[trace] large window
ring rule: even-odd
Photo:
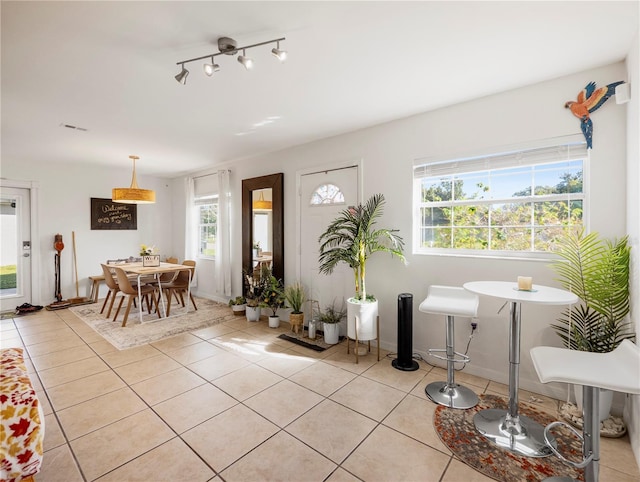
[[[195,199],[195,209],[197,210],[198,228],[198,242],[199,250],[198,254],[203,257],[215,257],[216,253],[217,220],[218,216],[218,195],[202,196]]]
[[[414,168],[414,252],[419,253],[450,252],[454,253],[487,254],[535,252],[553,252],[555,239],[567,230],[582,227],[585,217],[586,195],[583,183],[588,154],[582,142],[527,149],[479,157],[431,162],[416,162]]]

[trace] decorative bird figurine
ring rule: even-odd
[[[596,89],[596,82],[591,82],[577,95],[577,101],[569,101],[565,103],[565,108],[569,108],[573,114],[581,120],[581,128],[586,140],[588,149],[592,148],[593,125],[589,115],[605,103],[607,99],[614,95],[616,86],[624,83],[624,81],[619,81],[607,85],[607,86]]]

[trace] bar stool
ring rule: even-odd
[[[534,347],[530,351],[534,366],[541,383],[559,382],[583,385],[583,414],[584,420],[582,437],[572,426],[559,421],[546,425],[544,433],[545,441],[555,455],[567,464],[577,468],[584,468],[585,482],[597,482],[599,477],[600,447],[599,393],[601,388],[633,394],[640,394],[640,347],[625,339],[616,349],[608,353],[595,353],[551,347]],[[578,438],[582,439],[583,449],[583,459],[578,462],[571,461],[562,456],[551,441],[550,430],[559,425],[567,426]],[[545,481],[572,481],[567,477],[550,477]]]
[[[447,382],[431,382],[425,389],[426,395],[434,402],[451,408],[466,409],[473,407],[479,402],[478,396],[471,389],[455,383],[454,377],[455,363],[466,363],[470,360],[468,356],[454,351],[454,316],[476,317],[479,303],[478,296],[460,287],[442,286],[434,285],[429,287],[428,297],[419,305],[419,311],[426,313],[446,315],[446,349],[428,349],[429,355],[447,362]],[[447,353],[444,357],[436,353]]]

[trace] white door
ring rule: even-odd
[[[12,310],[24,303],[31,303],[31,249],[30,226],[30,189],[2,187],[0,189],[0,271],[2,282],[0,286],[0,311]]]
[[[358,204],[358,166],[351,166],[332,170],[300,175],[300,218],[299,222],[300,234],[300,280],[307,289],[310,299],[319,301],[321,309],[335,301],[338,306],[345,300],[355,294],[353,270],[343,264],[339,265],[331,275],[319,274],[319,237],[330,223],[341,211]]]

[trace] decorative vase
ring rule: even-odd
[[[358,341],[367,341],[377,339],[377,328],[378,306],[378,300],[362,302],[350,297],[347,301],[347,336],[351,339],[356,340],[356,326],[357,328],[357,337]]]
[[[246,309],[246,304],[243,304],[239,305],[232,305],[232,308],[234,315],[239,316],[245,315]]]
[[[269,315],[269,327],[272,328],[278,328],[279,326],[279,317],[278,315],[272,316],[274,315]]]
[[[339,341],[339,323],[323,323],[324,336],[324,340],[326,344],[337,344]]]
[[[246,306],[246,317],[248,321],[252,321],[254,322],[259,320],[260,319],[261,309],[258,305],[258,307]]]
[[[301,327],[303,332],[304,330],[304,313],[290,313],[289,318],[289,322],[291,326],[292,331],[293,331],[297,334]]]

